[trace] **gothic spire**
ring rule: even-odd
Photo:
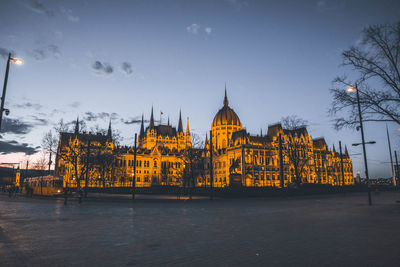
[[[228,106],[229,104],[227,96],[227,92],[226,85],[225,83],[225,91],[224,102],[224,106]]]
[[[150,123],[149,127],[152,128],[154,128],[154,122],[153,109],[153,105],[151,111]]]
[[[79,134],[79,116],[77,116],[77,118],[75,128],[75,134]]]
[[[189,119],[188,117],[187,120],[187,124],[186,131],[186,135],[190,135]]]
[[[143,138],[144,136],[144,117],[142,113],[142,117],[140,131],[139,138]]]
[[[345,155],[348,156],[349,156],[346,144],[345,146]]]
[[[179,132],[183,132],[183,129],[181,115],[181,109],[179,115],[178,131]]]
[[[336,152],[335,145],[333,143],[333,149],[332,149],[335,154]]]
[[[169,127],[170,123],[170,119],[168,115],[168,119],[167,124]]]
[[[112,134],[111,123],[111,118],[110,118],[108,130],[107,135],[108,138],[112,138]]]

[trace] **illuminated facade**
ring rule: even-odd
[[[185,186],[188,172],[192,178],[192,185],[207,187],[211,186],[210,165],[210,150],[213,154],[213,187],[237,186],[256,187],[286,187],[292,184],[302,184],[307,183],[337,185],[354,185],[352,162],[348,154],[347,148],[342,156],[333,149],[329,149],[323,138],[312,139],[305,127],[288,130],[282,128],[281,124],[270,125],[266,134],[251,135],[244,129],[238,116],[230,106],[225,89],[224,105],[216,114],[211,125],[212,141],[206,138],[204,149],[193,149],[188,119],[185,133],[183,129],[181,114],[179,114],[178,128],[172,127],[169,122],[165,125],[155,125],[152,109],[149,125],[145,129],[143,116],[138,139],[136,158],[136,174],[134,174],[134,147],[117,146],[113,143],[111,133],[111,123],[107,135],[79,133],[79,125],[77,121],[75,133],[61,133],[55,173],[62,176],[73,187],[75,181],[80,179],[82,187],[87,182],[89,186],[131,186],[134,178],[137,187],[164,186]],[[201,157],[188,159],[193,153]]]
[[[109,127],[107,135],[86,133],[79,133],[79,122],[77,121],[74,133],[60,133],[56,165],[56,174],[64,177],[64,181],[68,182],[68,186],[76,187],[79,179],[81,188],[85,186],[86,179],[89,187],[101,186],[106,187],[131,187],[134,176],[134,147],[116,146],[112,140],[111,122]],[[144,119],[142,119],[136,154],[136,175],[135,186],[140,187],[147,187],[159,185],[181,186],[183,182],[182,178],[185,166],[185,151],[191,148],[191,137],[188,119],[185,133],[183,129],[181,114],[179,114],[178,130],[170,125],[168,120],[167,125],[155,125],[152,108],[149,126],[144,130]]]
[[[296,182],[301,183],[312,183],[336,185],[350,185],[354,184],[352,162],[346,149],[342,156],[343,164],[343,175],[342,175],[340,154],[329,149],[323,138],[313,140],[304,126],[291,130],[283,129],[281,124],[270,125],[266,135],[251,135],[243,128],[239,118],[233,109],[229,107],[226,89],[222,108],[217,113],[211,126],[212,134],[214,187],[225,187],[237,183],[242,186],[253,187],[281,187],[282,182],[285,187]],[[196,180],[199,186],[209,185],[210,181],[209,174],[206,178],[200,177]],[[279,151],[279,135],[281,139],[281,157]],[[210,143],[207,139],[206,146],[209,149]],[[282,167],[282,180],[280,173]],[[206,155],[209,158],[209,151]]]
[[[162,185],[181,186],[183,182],[182,177],[184,173],[185,163],[185,151],[192,148],[191,137],[189,125],[189,120],[187,120],[186,132],[183,131],[181,112],[179,115],[178,129],[169,125],[169,119],[167,125],[155,125],[154,120],[153,111],[152,109],[149,125],[145,130],[143,116],[140,130],[136,159],[136,186],[141,187],[148,187],[154,185]],[[125,169],[125,175],[129,181],[134,177],[134,147],[119,147],[121,154],[117,162],[117,165]]]

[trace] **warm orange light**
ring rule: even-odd
[[[16,64],[20,65],[24,63],[25,62],[21,59],[15,58],[13,58],[13,62]]]
[[[347,92],[351,92],[355,91],[355,88],[353,87],[349,87],[348,89],[347,87]]]

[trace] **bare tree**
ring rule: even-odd
[[[185,167],[182,174],[183,178],[182,185],[185,187],[189,187],[189,195],[191,199],[192,193],[191,189],[196,186],[195,180],[196,176],[200,174],[203,168],[204,170],[204,158],[202,157],[204,146],[204,142],[197,133],[192,133],[191,136],[192,146],[186,149],[183,153],[183,157],[182,157]]]
[[[345,76],[341,77],[337,77],[334,81],[334,86],[331,90],[333,97],[333,101],[330,110],[331,115],[335,117],[335,128],[340,129],[344,127],[355,127],[358,123],[357,99],[355,94],[350,94],[345,91],[346,87],[356,87],[358,88],[364,121],[389,122],[394,122],[400,125],[400,22],[393,24],[377,25],[369,26],[364,29],[361,42],[342,53],[343,66],[348,67],[354,72],[351,79]]]
[[[58,139],[56,135],[55,136],[51,130],[45,134],[42,139],[42,149],[43,149],[45,153],[49,155],[48,166],[48,170],[50,171],[51,166],[53,162],[52,160],[52,156],[55,155],[56,151],[57,151]]]
[[[64,123],[63,119],[60,119],[56,125],[55,124],[54,129],[57,133],[64,132],[68,132],[70,127],[66,124]]]
[[[42,170],[42,171],[46,170],[46,169],[48,162],[46,158],[46,154],[44,153],[42,153],[41,157],[34,161],[33,165],[33,169],[38,170]]]
[[[284,129],[293,130],[299,129],[300,128],[309,126],[308,125],[308,121],[301,118],[296,115],[292,115],[290,116],[282,117],[281,120],[281,124]]]
[[[305,137],[306,132],[307,134],[306,126],[309,122],[295,115],[291,115],[293,116],[282,117],[281,122],[283,129],[287,130],[286,133],[288,137],[287,141],[284,143],[283,154],[287,156],[289,163],[293,168],[295,177],[295,181],[298,187],[301,185],[305,168],[310,159],[310,156],[308,152],[309,145],[306,138],[301,138],[301,134]]]
[[[203,138],[199,137],[201,136],[195,133],[193,133],[191,134],[192,148],[194,148],[199,149],[204,148],[204,142]]]

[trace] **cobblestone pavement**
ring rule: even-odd
[[[193,266],[400,266],[400,204],[395,202],[400,199],[400,193],[373,194],[374,206],[368,207],[366,194],[355,194],[290,198],[250,199],[218,199],[211,201],[206,199],[184,200],[165,199],[154,201],[150,199],[140,199],[134,203],[128,200],[112,201],[106,200],[87,201],[80,205],[75,200],[64,206],[62,200],[17,197],[10,199],[5,195],[0,195],[0,266],[164,266],[168,265]]]

